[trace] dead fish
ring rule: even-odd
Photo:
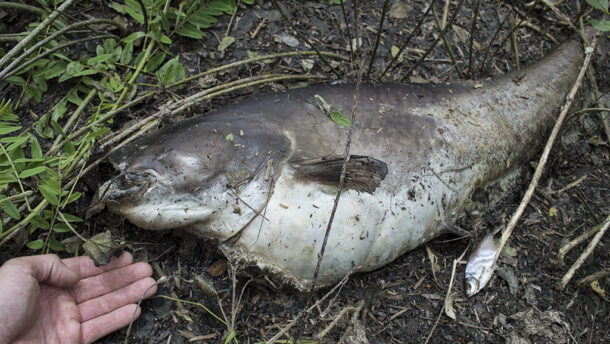
[[[348,128],[331,119],[316,101],[322,98],[329,107],[348,116],[352,112],[355,84],[311,86],[293,90],[256,96],[199,117],[172,124],[115,152],[110,159],[121,174],[100,188],[104,204],[139,227],[154,230],[183,229],[216,243],[228,257],[255,265],[300,289],[310,287],[340,175]],[[404,253],[439,235],[460,216],[475,190],[503,179],[511,169],[530,160],[540,146],[565,96],[576,77],[583,55],[579,42],[571,39],[537,64],[518,72],[486,80],[445,85],[417,84],[395,84],[361,85],[351,148],[352,155],[347,169],[345,189],[340,199],[316,286],[327,286],[355,271],[369,271],[385,265]]]
[[[465,271],[465,291],[468,296],[473,296],[486,286],[493,275],[495,268],[494,260],[499,247],[498,243],[494,237],[502,228],[502,226],[491,233],[485,236],[472,252],[467,262],[467,265]]]

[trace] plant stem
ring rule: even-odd
[[[61,4],[61,6],[54,11],[39,25],[24,39],[19,42],[19,43],[3,56],[0,60],[0,68],[1,68],[24,47],[30,43],[38,34],[48,26],[62,13],[75,1],[73,0],[67,0]],[[4,74],[4,70],[0,75],[0,79],[2,79],[2,74]]]
[[[144,55],[132,76],[128,82],[128,84],[123,90],[119,98],[113,106],[111,110],[116,110],[122,102],[136,80],[146,63],[155,44],[155,40],[150,40],[150,41],[145,51]]]
[[[43,16],[47,14],[48,12],[40,8],[20,3],[6,2],[0,2],[0,8],[17,10],[22,11],[29,12]]]
[[[204,72],[196,74],[174,83],[166,86],[169,88],[173,88],[181,85],[185,83],[207,75],[246,64],[255,62],[263,60],[279,58],[290,56],[301,55],[316,55],[319,53],[315,51],[296,51],[292,52],[287,52],[255,57],[231,63],[214,68],[212,68]],[[335,53],[327,52],[320,52],[321,55],[330,57],[346,61],[348,61],[347,58]]]

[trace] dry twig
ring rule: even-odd
[[[467,251],[468,251],[469,247],[467,247],[460,256],[459,258],[453,261],[452,272],[449,285],[446,294],[443,305],[433,326],[425,342],[427,344],[430,340],[439,322],[442,315],[445,310],[445,306],[447,303],[450,296],[454,281],[456,272],[457,264],[461,262]]]
[[[575,283],[577,287],[583,287],[581,286],[587,285],[596,280],[598,280],[610,275],[610,268],[606,268],[581,279]]]
[[[586,240],[597,232],[602,226],[595,226],[589,230],[579,236],[561,247],[558,253],[558,260],[559,264],[563,264],[565,256],[570,250]]]
[[[590,46],[586,50],[586,55],[578,76],[572,88],[567,96],[561,111],[551,132],[537,166],[533,177],[522,200],[502,234],[500,244],[495,256],[493,266],[495,266],[498,258],[509,238],[518,221],[523,213],[535,191],[549,156],[554,142],[558,135],[567,113],[580,86],[583,80],[585,72],[590,62],[596,43],[596,39],[594,39]]]
[[[583,264],[586,259],[593,251],[603,236],[610,226],[610,215],[608,215],[601,229],[595,236],[581,255],[575,262],[568,271],[562,278],[561,281],[557,283],[556,288],[562,291],[569,282],[578,268]]]

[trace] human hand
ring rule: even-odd
[[[119,258],[115,258],[106,266],[95,267],[92,260],[85,256],[60,260],[56,255],[48,255],[21,257],[10,260],[0,267],[0,343],[90,343],[129,324],[141,296],[155,281],[151,278],[152,268],[146,263],[133,263],[133,256],[125,251]],[[158,289],[154,286],[147,292],[146,297],[152,296]],[[136,318],[140,315],[141,310],[137,309]]]

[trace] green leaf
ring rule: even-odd
[[[342,109],[337,110],[339,111],[330,111],[329,115],[332,121],[336,123],[345,127],[349,127],[350,125],[350,120],[345,117],[342,113]]]
[[[52,62],[50,67],[46,70],[44,75],[47,80],[50,79],[54,78],[60,75],[65,71],[67,64],[65,61],[56,61]]]
[[[36,175],[43,172],[48,168],[44,166],[39,166],[33,168],[27,169],[20,173],[19,177],[23,179],[26,178]]]
[[[232,133],[231,133],[227,135],[226,134],[225,140],[229,141],[233,141],[234,139],[234,137]]]
[[[179,56],[176,57],[168,61],[158,70],[157,75],[162,84],[167,85],[181,80],[185,78],[185,72],[183,67],[179,61]]]
[[[133,33],[123,39],[122,41],[127,44],[132,43],[136,40],[141,38],[145,37],[145,33],[140,31]]]
[[[81,193],[79,192],[75,192],[71,194],[65,202],[65,204],[69,204],[77,200],[81,197]],[[66,213],[65,215],[67,215]]]
[[[161,32],[157,29],[158,30],[152,30],[151,33],[150,32],[152,38],[158,42],[165,44],[171,44],[172,42],[170,38]]]
[[[21,86],[25,84],[25,79],[19,76],[11,76],[4,79],[5,81],[10,83],[13,84]]]
[[[9,127],[4,127],[0,128],[0,135],[5,135],[10,133],[21,129],[23,127],[19,126],[7,126]]]
[[[212,16],[206,13],[206,12],[202,10],[193,15],[189,21],[191,24],[195,25],[201,29],[202,28],[208,28],[213,24],[217,22],[217,20]]]
[[[63,215],[66,221],[69,222],[83,222],[83,219],[82,219],[78,217],[67,213],[63,213]]]
[[[225,36],[219,44],[217,49],[219,50],[217,51],[223,51],[233,43],[235,42],[235,38],[231,36]]]
[[[176,31],[176,33],[182,36],[191,38],[196,39],[200,39],[204,37],[205,37],[205,33],[201,31],[196,27],[193,25],[189,23],[185,23],[181,28]]]
[[[128,14],[140,24],[142,25],[144,24],[144,20],[143,13],[142,14],[141,8],[137,2],[133,0],[124,0],[127,5],[124,9],[126,12]]]
[[[39,215],[35,215],[30,219],[30,223],[37,227],[38,228],[46,230],[51,228],[49,222],[40,216]]]
[[[216,13],[220,16],[223,12],[227,14],[231,14],[235,11],[236,7],[236,5],[235,0],[214,0],[207,3],[207,10]]]
[[[120,4],[116,2],[111,2],[109,6],[109,7],[122,14],[127,14],[127,6]]]
[[[97,74],[98,72],[96,70],[90,69],[86,69],[82,71],[77,73],[74,75],[75,77],[82,76]]]
[[[62,136],[66,136],[61,127],[56,121],[52,119],[51,122],[51,124],[55,130],[59,132]]]
[[[393,45],[392,45],[391,49],[391,53],[392,57],[396,57],[396,56],[400,51],[400,50],[397,46]],[[403,61],[404,55],[402,52],[398,58],[397,57],[397,62],[399,62],[399,63]]]
[[[76,61],[71,61],[66,67],[66,74],[72,75],[77,73],[83,70],[84,68],[80,63]]]
[[[13,163],[22,163],[27,162],[25,163],[34,162],[41,162],[47,160],[44,158],[20,158],[13,160]]]
[[[119,61],[122,64],[127,64],[131,61],[133,52],[133,44],[134,43],[130,42],[126,44],[124,49],[123,50],[120,58]]]
[[[70,230],[68,226],[64,223],[58,223],[53,226],[53,231],[60,233],[69,232]]]
[[[587,3],[591,6],[604,12],[608,13],[608,7],[609,3],[608,0],[586,0]]]
[[[0,195],[0,207],[7,215],[16,220],[20,220],[20,214],[18,209],[11,200],[2,201],[7,197],[3,195]]]
[[[52,120],[56,121],[61,118],[63,118],[67,110],[66,101],[67,100],[61,100],[63,101],[59,102],[53,111],[51,118]]]
[[[67,141],[63,146],[64,151],[68,154],[74,154],[76,151],[75,145],[72,143],[73,142]]]
[[[78,106],[80,106],[83,100],[78,96],[78,92],[74,91],[70,92],[66,98],[67,100],[68,101]]]
[[[31,241],[27,243],[26,244],[27,247],[33,250],[38,250],[42,248],[44,244],[43,240],[41,239],[36,239],[38,240]]]
[[[162,52],[155,54],[149,61],[146,65],[144,69],[148,72],[155,72],[160,65],[165,60],[166,54]]]
[[[17,148],[22,146],[28,139],[28,137],[26,136],[20,136],[16,137],[10,137],[2,139],[0,141],[5,142],[14,142],[5,149],[8,151],[13,151]],[[14,140],[7,141],[3,141],[6,139],[12,139]]]
[[[39,186],[39,190],[47,201],[51,204],[54,205],[58,205],[59,203],[58,195],[59,193],[59,189],[51,186],[52,185],[46,184],[40,184]]]
[[[236,336],[236,332],[235,330],[231,330],[231,331],[228,335],[224,342],[224,344],[227,344],[231,342]]]
[[[3,173],[1,174],[0,175],[0,185],[5,185],[17,181],[16,177],[11,173]]]
[[[24,92],[27,96],[29,98],[35,100],[38,104],[41,100],[41,93],[37,88],[26,85],[23,85],[22,87]]]
[[[54,238],[51,238],[49,245],[50,249],[57,252],[60,251],[64,251],[65,249],[65,248],[64,244]]]
[[[87,64],[90,65],[96,65],[104,62],[110,60],[108,59],[112,58],[113,54],[102,54],[91,58],[87,60]]]
[[[610,20],[604,20],[590,19],[589,22],[594,28],[600,31],[606,32],[610,31]]]
[[[41,147],[36,137],[32,135],[30,137],[30,141],[31,157],[35,159],[38,159],[43,157]]]

